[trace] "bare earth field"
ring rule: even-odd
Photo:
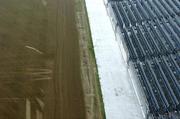
[[[0,3],[0,45],[0,61],[0,75],[0,119],[39,119],[43,118],[52,119],[85,119],[84,99],[81,80],[80,71],[79,48],[78,36],[76,28],[74,4],[73,0],[1,0]]]
[[[78,26],[88,27],[87,17],[82,18],[85,23],[81,22],[77,23],[79,16],[77,12],[77,5],[83,5],[82,1],[68,0],[1,0],[0,3],[0,119],[87,119],[101,119],[103,114],[99,87],[98,86],[96,65],[92,55],[89,55],[92,49],[89,49],[90,39],[89,29],[85,29],[85,34],[83,35],[80,28]],[[84,11],[85,7],[81,7],[80,12]],[[83,42],[82,36],[87,41]],[[84,48],[81,47],[82,44]]]

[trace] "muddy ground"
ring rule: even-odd
[[[79,29],[77,31],[77,12],[75,0],[1,0],[0,5],[0,75],[0,119],[86,119],[84,118],[98,119],[102,119],[101,100],[99,96],[99,92],[95,62],[87,53],[88,53],[89,48],[81,49],[80,45],[88,46],[89,41],[82,44],[78,41],[82,36]],[[87,55],[84,60],[82,58],[82,51]],[[90,81],[91,86],[85,85]],[[89,37],[86,34],[85,37]],[[85,65],[81,65],[85,62]]]
[[[0,119],[31,119],[42,118],[53,119],[85,119],[84,99],[81,80],[80,70],[79,47],[78,36],[76,28],[74,4],[74,0],[2,0],[0,2],[0,49],[1,47],[0,54],[0,67],[0,89]]]
[[[92,41],[91,33],[89,23],[87,12],[84,0],[75,0],[76,2],[76,19],[79,37],[80,54],[81,68],[81,74],[82,78],[84,95],[85,101],[86,111],[86,115],[87,119],[105,119],[105,114],[101,91],[97,67],[95,58],[94,47]]]

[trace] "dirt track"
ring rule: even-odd
[[[79,46],[78,37],[76,28],[74,4],[74,0],[1,0],[0,3],[0,49],[1,47],[0,54],[0,94],[0,119],[85,119],[85,115],[84,98],[82,88],[82,83],[80,73]]]
[[[80,78],[80,69],[79,44],[77,32],[76,27],[74,4],[74,0],[60,0],[58,4],[59,5],[58,10],[58,23],[57,30],[58,36],[57,34],[57,39],[59,39],[57,43],[57,60],[56,60],[58,65],[56,67],[56,76],[55,80],[57,85],[55,86],[56,90],[55,94],[59,97],[56,101],[56,108],[55,115],[57,119],[59,116],[59,114],[62,119],[69,119],[74,118],[84,119],[85,117],[84,102],[83,97],[82,86]]]

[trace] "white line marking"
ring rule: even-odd
[[[25,47],[34,51],[40,54],[42,54],[44,53],[39,50],[33,47],[29,46],[25,46]]]
[[[29,99],[26,99],[26,119],[31,119],[31,103]]]
[[[46,6],[47,6],[47,1],[45,0],[41,0],[43,5]]]

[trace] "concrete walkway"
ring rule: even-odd
[[[129,77],[128,70],[125,61],[124,61],[116,40],[115,39],[115,35],[112,28],[110,20],[107,14],[105,6],[103,2],[103,0],[86,0],[86,4],[89,18],[93,41],[95,52],[98,67],[100,79],[101,86],[105,108],[105,111],[107,119],[143,119],[143,117],[141,109],[139,104]]]

